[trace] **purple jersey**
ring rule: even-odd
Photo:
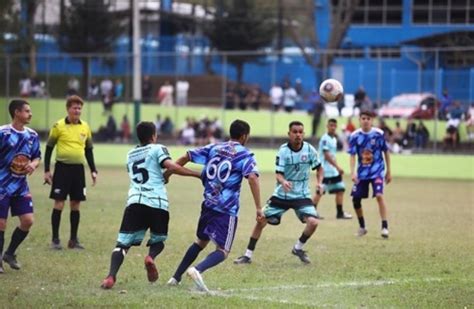
[[[348,154],[357,155],[358,159],[358,164],[357,175],[360,180],[372,179],[384,177],[385,167],[383,153],[388,150],[383,131],[377,128],[371,128],[370,132],[365,132],[360,129],[353,132],[350,137]]]
[[[15,162],[15,160],[33,160],[41,157],[38,134],[33,130],[25,127],[24,131],[17,131],[10,125],[0,126],[0,195],[19,196],[27,195],[29,192],[26,175],[15,173],[15,169],[11,167]]]
[[[206,146],[188,151],[188,155],[191,161],[198,164],[204,165],[201,178],[205,187],[204,194],[204,207],[233,216],[237,216],[239,211],[239,203],[241,184],[243,177],[247,177],[252,173],[258,174],[258,171],[253,153],[239,143],[231,141],[214,144],[210,144]]]

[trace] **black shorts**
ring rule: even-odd
[[[118,246],[130,247],[131,246],[139,246],[143,240],[147,230],[150,229],[150,238],[147,244],[147,246],[167,240],[168,228],[169,214],[166,210],[155,208],[140,204],[131,204],[125,208],[120,230],[117,241]]]
[[[68,195],[70,200],[77,201],[86,201],[86,192],[85,175],[84,168],[83,164],[67,164],[59,162],[56,162],[54,172],[51,190],[50,194],[50,198],[56,200],[66,200]]]

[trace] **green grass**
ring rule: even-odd
[[[391,234],[389,240],[382,240],[379,234],[379,218],[375,200],[363,200],[369,234],[360,240],[353,236],[358,226],[356,220],[338,221],[334,219],[335,212],[333,197],[324,197],[319,208],[326,219],[322,221],[315,236],[309,240],[305,248],[313,262],[309,265],[302,265],[289,251],[304,227],[290,211],[285,215],[280,226],[267,228],[259,240],[252,265],[234,266],[231,261],[244,252],[254,221],[254,212],[247,184],[243,183],[241,212],[235,242],[228,260],[204,274],[207,285],[216,292],[217,296],[206,296],[195,293],[191,282],[187,277],[177,289],[165,286],[187,248],[194,239],[202,191],[201,183],[193,179],[173,177],[168,187],[169,197],[171,202],[169,236],[165,249],[157,260],[161,276],[157,284],[149,285],[142,264],[147,249],[143,246],[131,249],[120,272],[116,286],[111,291],[102,291],[99,286],[108,269],[111,250],[113,249],[123,210],[128,185],[126,171],[122,168],[101,166],[98,185],[88,189],[88,201],[83,205],[79,235],[87,250],[54,252],[48,249],[50,238],[50,217],[52,201],[47,198],[49,187],[42,186],[42,174],[40,170],[30,178],[31,190],[34,197],[36,222],[30,234],[18,251],[18,259],[24,265],[21,271],[6,269],[6,273],[0,276],[0,300],[3,308],[48,307],[99,307],[221,308],[358,307],[441,308],[470,308],[474,307],[473,228],[473,179],[456,181],[404,178],[396,178],[386,189],[386,199],[389,211]],[[262,197],[263,201],[271,194],[274,184],[274,173],[270,172],[261,174]],[[63,242],[67,241],[69,230],[68,210],[62,216],[61,234]],[[10,222],[6,234],[7,243],[17,221],[14,217]],[[351,211],[350,198],[347,193],[344,199],[346,210]],[[199,255],[198,261],[213,250],[211,246]]]
[[[141,120],[154,121],[158,113],[163,117],[169,116],[175,125],[175,130],[180,128],[184,125],[186,117],[194,117],[198,119],[206,116],[212,119],[216,117],[221,120],[226,130],[232,121],[236,119],[242,119],[248,121],[252,128],[252,135],[260,137],[285,137],[288,131],[287,125],[294,120],[298,120],[304,123],[307,133],[310,134],[312,117],[305,112],[297,111],[290,114],[283,112],[273,113],[267,110],[255,111],[251,110],[245,111],[235,110],[231,111],[208,107],[165,107],[156,104],[142,105]],[[65,106],[65,100],[57,99],[29,99],[33,112],[31,127],[38,130],[49,130],[53,123],[66,115]],[[106,124],[107,116],[103,114],[102,104],[98,102],[90,102],[84,106],[82,118],[90,124],[93,131],[97,131],[100,126]],[[123,115],[127,114],[131,122],[134,118],[134,111],[133,104],[114,104],[113,113],[119,127]],[[443,139],[445,130],[445,122],[439,122],[435,130],[435,121],[424,121],[429,131],[433,141],[436,133],[438,142]],[[6,123],[10,121],[7,109],[7,103],[5,99],[0,99],[0,123]],[[319,135],[325,130],[325,117],[320,122]],[[460,132],[462,141],[466,141],[466,134],[463,124]],[[388,119],[387,124],[392,130],[395,126],[395,119]],[[341,128],[348,121],[340,116],[339,121]],[[401,120],[402,127],[406,128],[406,120]],[[378,121],[373,124],[378,126]]]

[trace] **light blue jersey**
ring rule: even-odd
[[[283,199],[296,199],[311,198],[311,193],[309,188],[310,178],[310,172],[316,169],[321,165],[318,154],[314,147],[307,142],[303,142],[302,147],[298,150],[293,150],[289,144],[283,144],[279,149],[276,159],[276,173],[282,173],[287,181],[292,182],[292,190],[289,192],[285,192],[281,184],[277,183],[273,196]]]
[[[165,146],[158,144],[149,144],[145,146],[138,146],[127,153],[127,169],[130,179],[130,183],[127,202],[127,206],[133,204],[142,204],[154,208],[168,210],[168,203],[167,192],[165,186],[162,169],[162,165],[165,160],[170,159],[169,152]]]
[[[328,152],[334,161],[336,160],[337,145],[337,141],[336,137],[333,137],[326,133],[321,137],[319,144],[319,152],[321,155],[321,163],[324,170],[324,178],[329,178],[339,176],[339,173],[336,168],[325,159],[325,152]]]

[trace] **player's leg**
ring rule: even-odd
[[[373,194],[376,198],[379,210],[379,212],[381,219],[381,236],[384,238],[388,238],[389,234],[388,226],[387,213],[384,197],[383,198],[384,183],[382,178],[378,178],[374,180],[373,179],[372,184]]]
[[[147,244],[149,246],[149,250],[148,254],[145,258],[144,262],[145,268],[147,272],[148,282],[154,282],[158,280],[159,276],[158,270],[155,264],[155,258],[161,253],[165,246],[163,241],[166,241],[168,233],[169,213],[165,210],[147,207],[146,212],[149,214],[145,216],[148,220],[148,226],[150,230],[150,238]]]
[[[0,206],[0,274],[4,273],[3,265],[2,261],[2,257],[4,245],[4,235],[6,228],[7,222],[6,218],[3,218],[2,215],[1,204]],[[8,212],[8,207],[7,210]]]
[[[303,248],[308,239],[313,235],[316,230],[320,220],[317,219],[318,215],[315,209],[309,205],[307,206],[302,206],[295,208],[295,212],[297,216],[301,222],[306,224],[304,230],[292,249],[292,254],[296,255],[303,263],[308,264],[311,262]]]
[[[312,201],[314,206],[317,211],[320,200],[324,194],[326,192],[322,191],[322,192],[318,189],[317,188],[314,197],[313,195]],[[318,211],[319,220],[320,219],[324,219],[319,213]]]
[[[85,249],[79,241],[77,234],[78,234],[78,230],[80,219],[80,201],[76,200],[71,200],[70,203],[70,224],[71,228],[70,233],[70,238],[68,242],[68,248],[73,249]]]
[[[339,191],[335,193],[335,198],[337,213],[336,218],[339,219],[352,219],[352,215],[349,213],[344,211],[343,209],[343,205],[344,191]]]
[[[83,165],[72,165],[69,170],[69,175],[72,179],[70,190],[70,223],[71,227],[70,234],[70,239],[68,243],[68,248],[75,249],[84,249],[78,238],[78,229],[80,221],[80,202],[86,200],[85,192],[86,188],[85,179],[85,174]]]
[[[71,178],[67,176],[66,165],[60,162],[56,162],[54,170],[50,194],[49,197],[54,200],[53,208],[51,216],[52,235],[52,239],[51,248],[57,250],[63,249],[60,243],[59,232],[62,211],[69,192],[69,188],[71,184]]]
[[[359,180],[358,184],[354,184],[353,189],[351,194],[352,198],[353,206],[357,216],[359,224],[359,229],[357,233],[358,236],[363,236],[368,232],[365,225],[365,221],[362,208],[362,199],[368,197],[368,193],[369,181],[363,180]]]
[[[63,200],[55,200],[54,203],[52,212],[51,216],[52,238],[51,248],[57,250],[61,250],[62,248],[61,244],[60,243],[59,232],[61,217],[62,211],[64,207],[65,202],[64,198]]]

